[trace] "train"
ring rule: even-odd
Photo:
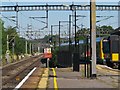
[[[97,60],[96,59],[97,62],[95,63],[100,64],[105,64],[110,67],[114,68],[118,68],[120,65],[120,35],[112,34],[109,36],[101,37],[97,37],[96,40],[96,58]],[[79,52],[79,57],[81,61],[82,58],[82,60],[84,59],[85,61],[86,58],[90,60],[90,39],[87,40],[89,41],[85,40],[81,40],[77,42],[77,52]],[[63,51],[67,51],[71,50],[69,51],[73,53],[74,51],[75,53],[75,42],[72,42],[69,46],[69,43],[62,43],[60,46],[60,50]]]
[[[107,66],[114,68],[118,68],[119,67],[120,59],[120,36],[118,35],[111,35],[107,37],[104,37],[100,42],[100,58],[103,60],[105,60]]]

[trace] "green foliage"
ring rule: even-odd
[[[97,37],[101,36],[105,36],[110,34],[114,29],[113,30],[112,26],[108,26],[104,25],[102,26],[96,26],[96,32],[97,36],[96,34]],[[84,39],[87,37],[85,36],[90,34],[90,29],[88,28],[82,28],[82,29],[77,31],[77,39],[82,40],[80,39],[84,40]]]
[[[96,29],[97,33],[97,37],[103,36],[107,36],[114,30],[111,26],[107,26],[103,25],[104,26],[99,27],[101,26],[97,26]]]
[[[3,22],[0,18],[0,57],[2,54],[2,34],[3,26]]]
[[[1,25],[0,23],[0,27],[2,27],[2,32],[1,30],[2,34],[2,37],[1,35],[2,41],[2,45],[1,43],[2,47],[2,54],[6,54],[5,53],[7,49],[7,43],[6,45],[7,37],[6,39],[7,35],[7,34],[4,27],[4,25],[3,21]]]
[[[25,39],[23,38],[16,37],[15,40],[15,53],[18,55],[22,53],[25,53]]]
[[[85,40],[85,37],[83,36],[79,36],[79,40]]]
[[[4,27],[3,28],[4,24],[2,24],[3,29],[2,27],[2,54],[5,55],[7,48],[7,36],[8,34],[9,45],[9,49],[12,55],[12,51],[13,45],[12,44],[13,42],[15,46],[14,47],[15,52],[13,52],[17,55],[22,54],[20,53],[25,53],[25,39],[24,38],[20,38],[16,31],[16,28],[10,27],[12,26],[5,28]]]
[[[57,53],[59,50],[57,46],[56,49],[55,47],[53,51],[52,49],[52,59],[50,61],[50,67],[56,67],[57,63]]]
[[[5,29],[7,30],[5,30],[7,35],[12,36],[18,36],[17,31],[16,33],[16,28],[14,28],[11,26],[10,26]]]

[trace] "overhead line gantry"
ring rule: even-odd
[[[76,8],[76,10],[81,10],[86,11],[90,10],[90,5],[76,5],[72,4],[66,7],[67,6],[61,5],[50,5],[46,4],[48,5],[22,5],[8,6],[0,6],[0,11],[4,12],[13,11],[30,11],[45,10],[50,10],[48,11],[57,10],[74,10],[72,9]],[[120,5],[96,5],[96,10],[99,11],[103,10],[107,11],[111,11],[109,10],[114,11],[119,11],[120,9]]]

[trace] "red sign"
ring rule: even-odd
[[[52,58],[52,54],[50,53],[44,53],[44,58]]]

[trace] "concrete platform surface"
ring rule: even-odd
[[[54,78],[56,78],[56,82],[58,87],[57,86],[56,90],[61,89],[65,89],[63,88],[68,89],[78,89],[85,90],[83,89],[87,90],[89,89],[90,90],[100,90],[98,89],[102,90],[100,89],[105,90],[119,90],[118,87],[115,87],[110,84],[104,82],[97,78],[95,79],[87,78],[83,78],[82,74],[79,72],[74,72],[73,73],[72,68],[55,68],[56,76],[53,75],[53,70],[51,69],[50,68],[49,75],[48,90],[50,89],[54,89],[55,87],[55,82]]]

